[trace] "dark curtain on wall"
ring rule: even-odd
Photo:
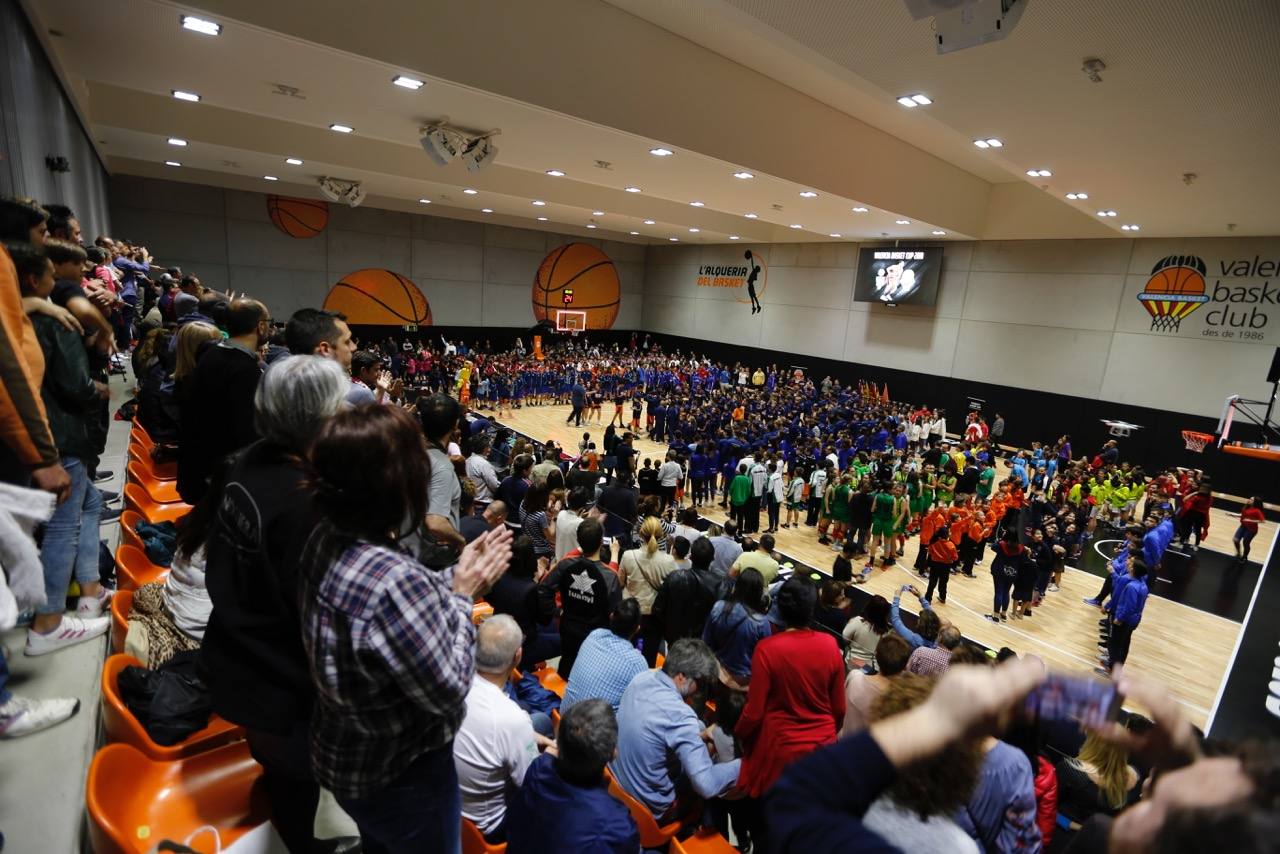
[[[109,231],[107,173],[18,1],[0,0],[0,195],[29,196],[43,203],[61,203],[70,206],[78,215],[86,241]],[[57,174],[46,168],[45,157],[66,157],[71,171]]]

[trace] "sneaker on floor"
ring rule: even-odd
[[[105,490],[100,489],[99,492],[103,503],[110,503],[120,499],[120,492]]]
[[[1055,584],[1050,584],[1047,589],[1050,592],[1060,592],[1060,587]]]
[[[64,616],[60,625],[48,634],[39,633],[32,629],[28,631],[24,654],[28,656],[37,656],[46,654],[93,639],[104,634],[110,629],[111,618],[106,616],[87,619],[69,616]]]
[[[1102,603],[1096,598],[1084,598],[1083,601],[1086,605],[1098,606]]]
[[[106,524],[117,521],[120,517],[123,509],[119,507],[103,507],[100,513],[99,524]]]
[[[36,699],[18,696],[12,696],[9,701],[0,706],[0,738],[8,739],[21,737],[51,727],[74,716],[80,707],[80,700],[68,698]]]
[[[105,470],[99,470],[95,475],[93,479],[93,483],[99,483],[111,480],[114,476],[114,472]]]
[[[83,619],[90,619],[101,617],[110,607],[112,592],[105,587],[101,587],[98,596],[80,596],[77,603],[76,616]]]

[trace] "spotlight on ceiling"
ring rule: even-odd
[[[442,124],[422,128],[420,142],[424,150],[436,165],[445,166],[454,160],[460,153],[463,142],[459,135],[453,133]]]
[[[498,134],[496,130],[489,134],[471,140],[464,149],[461,156],[468,170],[474,172],[480,171],[489,165],[496,159],[498,148],[492,141],[491,136]]]
[[[318,179],[318,185],[321,192],[330,201],[343,203],[353,208],[359,206],[365,199],[367,194],[358,181],[352,181],[325,176]]]

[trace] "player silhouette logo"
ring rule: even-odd
[[[756,263],[750,250],[746,250],[743,257],[750,262],[751,268],[750,272],[747,278],[747,287],[752,306],[751,313],[757,313],[762,311],[762,306],[757,296],[756,289],[756,282],[761,272],[761,267]]]

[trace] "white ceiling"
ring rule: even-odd
[[[1096,0],[1066,4],[1033,0],[1018,29],[1003,42],[942,57],[934,55],[927,22],[912,22],[897,0],[608,0],[543,0],[539,5],[480,0],[450,5],[368,0],[355,27],[349,10],[295,0],[204,0],[205,14],[224,24],[221,36],[205,37],[179,29],[179,13],[195,9],[157,0],[26,0],[55,55],[112,170],[315,197],[319,174],[361,180],[371,194],[367,204],[627,240],[724,242],[734,235],[755,242],[901,237],[926,239],[1121,236],[1120,223],[1141,222],[1143,235],[1226,234],[1280,233],[1275,147],[1280,50],[1263,51],[1280,36],[1280,14],[1272,2],[1237,3],[1255,15],[1200,14],[1192,0],[1170,0],[1158,26]],[[500,129],[498,162],[480,173],[434,165],[417,146],[418,126],[445,115],[457,126]],[[1103,84],[1088,83],[1079,72],[1080,58],[1096,51],[1110,65]],[[931,106],[905,111],[892,97],[920,90],[935,98]],[[1006,148],[982,153],[970,144],[977,135],[1002,137]],[[416,93],[390,85],[397,72],[428,81]],[[1217,43],[1239,38],[1229,59],[1210,63]],[[173,100],[174,88],[200,93],[199,105]],[[1031,181],[1021,172],[1046,165],[1055,177]],[[1087,189],[1091,200],[1074,206],[1062,194]],[[1098,205],[1122,214],[1104,223],[1092,215]],[[274,94],[275,83],[299,88],[301,98]],[[334,121],[357,128],[349,137],[327,130]],[[675,150],[672,158],[649,155],[655,144]],[[1179,179],[1186,170],[1201,174],[1190,188]],[[170,135],[189,140],[181,150],[165,143]],[[731,177],[741,168],[756,174],[750,181]]]

